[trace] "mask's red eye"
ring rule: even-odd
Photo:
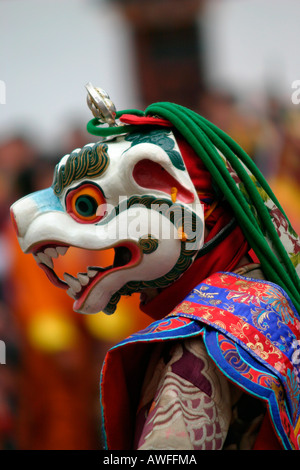
[[[68,213],[76,220],[81,223],[93,223],[97,222],[102,219],[105,213],[106,202],[102,192],[99,187],[91,183],[87,183],[80,186],[72,190],[67,194],[66,201],[66,208]]]

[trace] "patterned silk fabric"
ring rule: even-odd
[[[232,273],[214,273],[195,288],[178,307],[165,318],[154,323],[144,330],[129,337],[109,352],[104,365],[101,384],[103,413],[105,434],[108,448],[117,449],[120,442],[125,442],[123,436],[127,431],[126,444],[131,449],[134,441],[134,425],[128,430],[128,419],[121,419],[124,407],[138,410],[135,446],[139,448],[157,448],[156,445],[165,446],[169,438],[170,448],[175,445],[169,432],[176,430],[181,439],[182,448],[208,449],[230,447],[232,434],[238,423],[231,409],[235,386],[260,400],[267,408],[276,436],[284,449],[299,449],[300,440],[299,425],[300,323],[298,315],[286,293],[278,286],[268,281],[258,280]],[[159,343],[163,348],[171,344],[166,350],[169,357],[161,353],[156,359],[157,371],[150,363],[147,376],[141,380],[143,367],[151,360],[155,362],[153,351]],[[249,418],[249,428],[242,426],[238,440],[242,440],[242,434],[247,433],[264,412],[258,406],[258,412]],[[122,384],[135,392],[135,401],[128,402],[130,391],[120,393]],[[114,420],[122,423],[117,430],[112,428]],[[110,400],[112,395],[118,396],[118,406]],[[108,374],[109,364],[115,375]],[[224,382],[224,377],[231,384],[229,388]],[[158,431],[164,439],[158,437]]]
[[[231,417],[231,402],[229,386],[228,382],[208,356],[203,342],[197,338],[180,343],[176,343],[162,353],[158,363],[154,353],[154,359],[150,362],[137,418],[136,436],[138,440],[134,447],[140,449],[155,449],[174,450],[178,449],[193,450],[217,450],[223,447],[227,434]]]
[[[134,447],[140,450],[177,450],[250,450],[253,446],[260,426],[265,413],[265,406],[261,401],[244,393],[228,381],[208,355],[201,337],[197,337],[183,342],[159,345],[155,349],[146,374],[140,404],[137,415],[136,432]]]

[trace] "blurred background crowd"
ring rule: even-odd
[[[296,1],[279,1],[245,0],[82,0],[0,0],[0,115],[0,338],[6,345],[6,363],[0,365],[0,449],[101,449],[101,436],[99,410],[99,382],[101,365],[108,348],[131,333],[144,327],[152,321],[138,310],[138,297],[122,299],[115,314],[109,318],[103,314],[86,316],[72,312],[72,299],[50,283],[31,257],[21,253],[9,216],[9,207],[17,198],[34,191],[51,185],[54,166],[63,155],[96,139],[86,133],[86,123],[92,117],[85,103],[85,83],[89,81],[107,91],[118,109],[143,108],[156,101],[173,101],[195,110],[227,132],[248,152],[266,177],[290,219],[295,230],[300,234],[300,105],[292,101],[292,81],[300,79],[300,62],[296,55],[299,32],[297,20],[300,9]],[[69,264],[68,272],[80,265],[92,265],[88,254],[75,250],[63,260]],[[98,255],[100,264],[105,260]]]

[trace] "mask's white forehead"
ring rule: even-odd
[[[125,140],[123,136],[110,140],[104,140],[99,143],[108,144],[108,154],[110,161],[116,162],[120,161],[123,152],[125,152],[131,145],[131,143]],[[65,166],[70,156],[73,155],[78,154],[85,149],[89,148],[93,148],[97,143],[89,143],[80,148],[74,149],[71,154],[67,154],[63,156],[60,160],[57,165],[58,170]]]
[[[70,156],[71,155],[77,154],[83,150],[84,149],[88,148],[92,148],[95,144],[96,143],[88,143],[81,148],[77,148],[72,151],[71,154],[66,154],[66,155],[62,157],[57,165],[58,170],[59,169],[62,167],[66,165],[67,161]]]
[[[91,161],[92,166],[95,162],[94,158],[97,151],[95,146],[102,147],[105,155],[105,160],[107,161],[106,168],[104,168],[103,173],[106,173],[108,168],[112,166],[113,163],[120,160],[120,153],[124,151],[131,144],[124,141],[124,137],[120,139],[115,139],[106,143],[105,140],[99,142],[87,144],[81,148],[74,149],[70,154],[64,155],[56,166],[54,173],[52,186],[54,189],[60,178],[57,176],[62,172],[68,173],[70,170],[72,174],[72,167],[74,170],[74,158],[79,157],[77,164],[86,166],[87,172],[89,165],[88,160],[84,157],[85,161],[80,162],[80,157],[84,155],[86,150],[95,150],[94,155]],[[86,180],[99,181],[101,173],[98,175],[88,177],[83,170],[81,178],[75,177],[74,179],[70,175],[70,182],[62,187],[58,195],[61,200],[63,200],[68,190]],[[72,164],[68,166],[68,161]]]
[[[142,172],[149,174],[150,185],[140,186],[133,176],[135,165],[143,160],[150,160],[155,163],[160,165],[173,179],[173,186],[177,187],[186,188],[190,195],[189,200],[189,204],[198,200],[196,191],[187,171],[174,135],[170,130],[161,129],[153,130],[147,132],[136,132],[118,136],[112,139],[102,140],[100,142],[87,144],[81,149],[76,149],[69,155],[64,156],[57,167],[57,174],[67,163],[68,159],[80,154],[86,149],[101,145],[105,146],[105,153],[108,160],[107,168],[101,174],[89,177],[83,174],[82,178],[71,181],[61,190],[60,198],[62,201],[68,191],[84,181],[92,181],[99,185],[110,204],[117,204],[119,196],[126,197],[135,194],[140,194],[149,193],[159,195],[165,193],[170,197],[171,188],[159,189],[156,185],[156,176],[161,176],[153,174],[153,187],[151,183],[151,172],[142,166]]]
[[[130,147],[139,143],[151,143],[161,147],[162,138],[153,139],[153,134],[156,131],[139,133],[138,131],[135,133],[122,135],[114,138],[103,139],[100,143],[107,144],[108,148],[108,153],[110,160],[114,163],[118,163],[124,154]],[[172,140],[171,150],[172,150],[178,153],[177,161],[181,161],[181,169],[184,170],[184,164],[175,138],[171,130],[156,130],[157,135]],[[84,146],[85,147],[74,149],[71,154],[73,155],[87,148],[92,148],[96,143],[89,143]],[[63,156],[57,166],[58,169],[65,165],[70,155],[68,154]]]

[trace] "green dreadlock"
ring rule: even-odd
[[[247,172],[246,168],[251,172],[261,187],[283,214],[292,232],[290,223],[283,210],[265,179],[253,161],[239,145],[223,131],[207,120],[193,111],[177,104],[163,102],[151,104],[144,112],[137,110],[125,110],[117,113],[117,118],[124,114],[134,114],[140,116],[159,116],[169,120],[196,152],[211,175],[217,186],[231,206],[237,220],[247,239],[260,261],[262,269],[267,279],[282,287],[290,297],[300,315],[300,280],[293,264],[277,233],[270,214],[255,184]],[[87,128],[91,134],[105,136],[140,130],[141,126],[130,125],[102,128],[98,128],[99,122],[96,117],[88,123]],[[225,157],[236,173],[247,192],[247,199],[234,180],[225,165],[220,153]],[[266,240],[271,240],[274,251]]]

